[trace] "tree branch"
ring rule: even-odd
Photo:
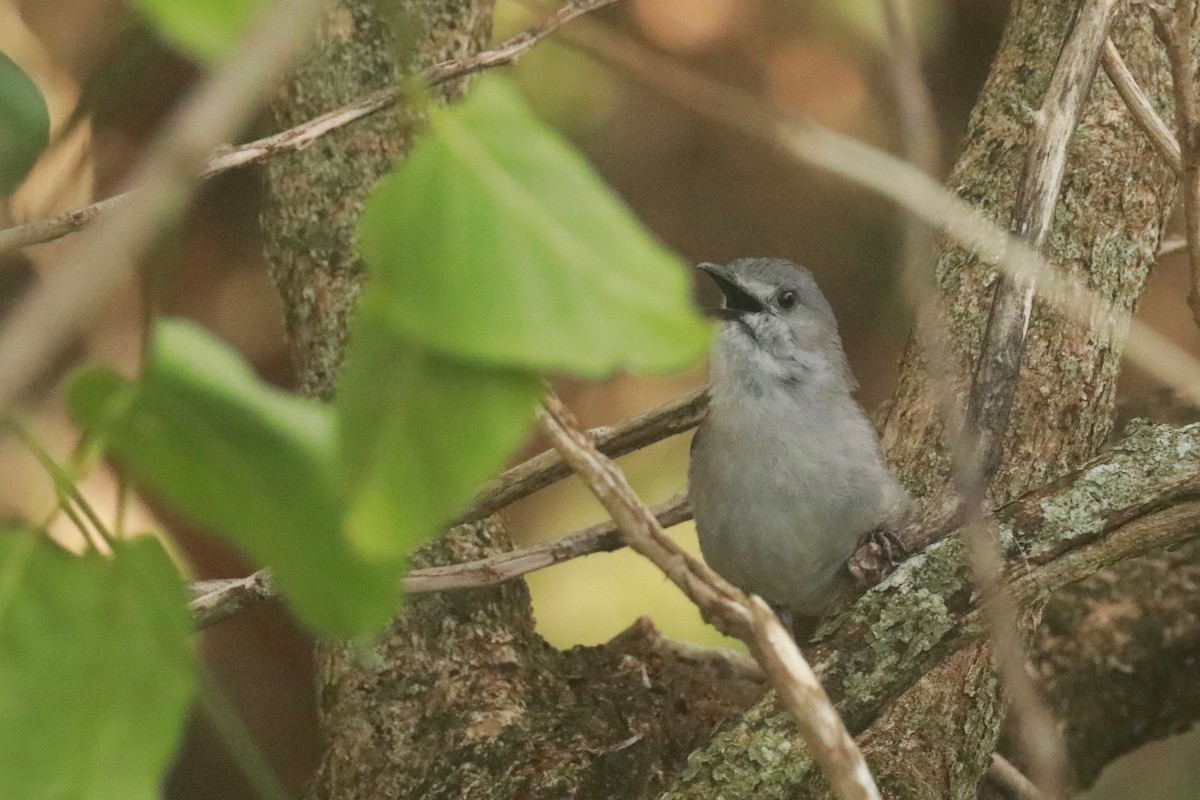
[[[1050,486],[998,510],[1000,536],[1014,600],[1021,609],[1032,608],[1058,589],[1125,559],[1195,539],[1200,532],[1200,425],[1180,429],[1138,423],[1110,453]],[[985,625],[964,557],[965,544],[959,534],[941,541],[901,565],[900,569],[822,627],[810,649],[810,662],[852,733],[862,732],[888,704],[934,666],[985,632]],[[731,797],[750,786],[760,797],[787,797],[807,781],[812,765],[791,760],[767,770],[746,749],[791,740],[786,721],[767,703],[761,703],[735,725],[725,730],[692,758],[697,763],[718,758],[723,766],[718,780],[707,769],[682,777],[663,799],[708,798],[722,792]]]
[[[233,169],[254,164],[281,153],[304,149],[321,137],[363,118],[393,106],[414,95],[412,86],[406,85],[378,91],[284,131],[239,146],[221,145],[215,148],[200,171],[198,180],[202,182]],[[533,27],[506,40],[496,47],[469,56],[445,60],[424,71],[415,82],[422,88],[433,87],[492,68],[512,65],[529,49],[575,18],[615,3],[619,0],[570,0]],[[54,240],[78,231],[131,199],[132,190],[50,218],[0,230],[0,253]]]
[[[280,0],[265,7],[241,48],[190,96],[164,126],[133,175],[136,196],[121,204],[121,213],[113,215],[77,243],[75,248],[49,271],[46,278],[14,309],[0,334],[0,409],[9,407],[75,331],[81,328],[115,289],[130,274],[163,225],[182,208],[207,153],[221,140],[231,137],[279,79],[287,65],[311,37],[323,3],[319,0]]]
[[[410,595],[441,591],[492,587],[526,574],[587,555],[618,550],[626,546],[615,524],[608,520],[554,540],[499,554],[483,559],[450,565],[413,569],[401,580],[404,593]],[[199,629],[219,623],[255,606],[282,599],[280,592],[270,579],[269,570],[263,569],[243,578],[205,580],[191,583],[193,599],[189,605]],[[687,496],[682,493],[651,510],[660,525],[668,528],[692,518]]]
[[[628,545],[655,564],[697,605],[705,619],[742,639],[752,649],[799,728],[802,739],[836,795],[844,800],[879,800],[879,794],[863,757],[789,633],[762,599],[754,595],[749,598],[702,563],[691,558],[672,542],[638,498],[615,463],[598,452],[573,422],[560,401],[551,394],[541,416],[542,427],[571,468],[581,475],[618,525]]]
[[[708,401],[707,390],[702,389],[613,426],[598,427],[588,431],[588,435],[600,452],[613,459],[696,427],[705,415]],[[502,473],[482,490],[470,507],[457,518],[454,525],[482,519],[515,502],[570,475],[571,471],[559,453],[550,449]]]
[[[1137,83],[1116,46],[1109,37],[1105,43],[1101,62],[1105,72],[1129,111],[1133,119],[1146,135],[1158,153],[1177,175],[1181,175],[1183,171],[1182,157],[1179,142],[1154,109],[1148,98]]]

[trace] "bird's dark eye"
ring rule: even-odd
[[[777,303],[782,310],[789,310],[796,306],[798,299],[798,294],[795,290],[787,289],[780,292],[777,297]]]

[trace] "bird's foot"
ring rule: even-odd
[[[876,527],[867,532],[859,541],[857,549],[848,566],[850,574],[862,590],[875,585],[898,566],[908,554],[894,532],[884,527]]]

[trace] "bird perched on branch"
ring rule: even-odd
[[[783,259],[741,259],[724,266],[707,263],[698,266],[714,280],[724,295],[724,305],[716,312],[722,323],[710,360],[710,407],[692,442],[689,488],[702,553],[706,561],[722,576],[745,591],[762,596],[788,619],[819,616],[838,592],[847,562],[863,535],[903,511],[909,498],[883,462],[876,432],[851,393],[857,386],[848,368],[832,310],[809,271]]]

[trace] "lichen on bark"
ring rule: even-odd
[[[760,682],[676,658],[656,647],[658,635],[648,623],[636,626],[609,646],[558,652],[536,634],[523,580],[493,589],[413,597],[387,633],[372,643],[324,642],[317,646],[319,710],[327,745],[311,795],[322,800],[393,800],[397,798],[646,797],[653,795],[716,726],[737,716],[762,694]],[[270,268],[284,304],[293,357],[302,392],[314,397],[331,398],[345,347],[349,319],[364,276],[355,248],[355,233],[364,200],[376,182],[408,151],[419,116],[413,108],[398,108],[372,116],[320,140],[307,150],[274,159],[267,170],[268,200],[262,219]],[[481,46],[491,24],[491,0],[331,0],[318,48],[291,76],[272,106],[277,125],[284,128],[329,110],[438,61],[469,54]],[[492,520],[458,527],[414,557],[414,564],[445,564],[485,557],[512,546],[502,528]],[[441,86],[435,99],[450,100],[463,90],[460,83]]]
[[[329,745],[314,792],[320,798],[464,797],[652,797],[671,784],[667,797],[785,798],[824,791],[788,719],[767,699],[732,722],[756,697],[759,687],[674,662],[653,650],[653,633],[640,628],[607,647],[557,652],[535,635],[524,586],[518,581],[499,588],[415,598],[386,636],[367,646],[328,642],[320,648],[320,703]],[[892,797],[968,797],[992,749],[1003,712],[985,647],[966,647],[928,676],[919,688],[894,701],[901,672],[910,680],[980,631],[955,540],[927,552],[844,619],[845,649],[813,655],[855,730],[861,730],[892,701],[889,713],[863,734],[862,743],[882,784]],[[272,272],[282,296],[302,390],[315,397],[331,396],[362,271],[353,238],[363,200],[375,182],[411,144],[412,109],[396,109],[359,122],[302,153],[275,158],[268,168],[269,202],[262,218]],[[1174,181],[1144,142],[1101,77],[1075,139],[1048,249],[1055,264],[1083,275],[1119,306],[1132,308],[1153,257]],[[492,11],[488,0],[331,0],[320,45],[273,105],[280,127],[300,121],[394,81],[420,66],[479,47]],[[1090,333],[1039,307],[1033,324],[997,499],[1013,497],[1080,464],[1107,436],[1121,341],[1095,341]],[[976,109],[950,186],[995,221],[1007,222],[1022,164],[1027,129],[1077,5],[1046,0],[1018,1],[991,76]],[[889,456],[918,490],[936,486],[945,476],[944,448],[919,355],[910,344],[884,437]],[[969,380],[995,277],[962,249],[947,248],[936,268],[960,386]],[[1166,72],[1146,21],[1130,13],[1119,21],[1114,37],[1157,106],[1167,107]],[[497,524],[484,522],[459,528],[417,556],[418,563],[444,563],[479,557],[510,546]],[[395,12],[421,28],[397,26]]]
[[[1137,129],[1107,80],[1099,75],[1070,148],[1064,182],[1045,253],[1055,267],[1080,275],[1121,309],[1134,308],[1153,260],[1175,189],[1174,178]],[[1109,434],[1122,341],[1100,340],[1089,330],[1069,322],[1038,303],[1030,329],[1002,464],[992,483],[994,500],[1001,503],[1072,469],[1097,452]],[[896,796],[938,798],[971,796],[994,750],[1003,714],[1003,699],[990,672],[979,665],[991,663],[986,643],[977,643],[955,653],[894,704],[864,737],[864,750],[871,765],[885,775],[926,776]],[[1023,0],[1015,4],[991,72],[970,120],[962,153],[949,179],[949,187],[995,222],[1007,226],[1022,173],[1029,127],[1080,4],[1043,0]],[[945,481],[949,462],[933,395],[917,343],[910,339],[882,439],[889,460],[918,495],[931,493]],[[956,360],[950,367],[962,397],[967,395],[996,282],[996,272],[959,247],[945,246],[939,256],[936,273],[941,296],[940,311]],[[1120,14],[1111,34],[1157,107],[1170,106],[1169,73],[1147,16]],[[668,797],[712,797],[742,773],[728,764],[720,772],[704,771],[674,786]],[[808,778],[792,783],[793,769],[774,790],[780,797],[812,786]],[[737,751],[714,741],[724,760],[737,764]]]
[[[267,163],[267,193],[262,222],[269,269],[282,298],[294,367],[303,394],[330,399],[345,347],[349,318],[364,276],[356,247],[356,231],[363,203],[373,187],[410,148],[421,121],[419,110],[403,104],[367,117],[321,139],[305,150],[275,157]],[[331,0],[313,53],[291,73],[271,105],[272,119],[279,129],[288,128],[395,83],[432,64],[478,50],[490,35],[493,0]],[[433,101],[448,101],[462,94],[463,81],[445,83],[433,92]]]

